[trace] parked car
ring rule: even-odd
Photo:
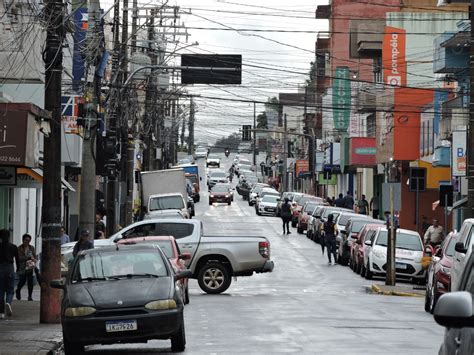
[[[266,214],[273,216],[275,216],[277,203],[279,199],[279,195],[267,194],[259,201],[257,211],[256,210],[257,215],[261,215]]]
[[[425,280],[426,272],[422,266],[423,248],[423,244],[420,235],[415,231],[403,229],[397,229],[396,234],[396,252],[395,269],[396,277],[409,279],[414,282],[421,283]],[[375,235],[373,239],[365,241],[365,244],[372,246],[364,256],[365,274],[365,278],[370,280],[375,276],[385,276],[387,268],[387,254],[388,232],[386,227],[378,226],[375,231]]]
[[[314,200],[310,200],[306,202],[298,216],[297,225],[297,233],[303,234],[302,233],[307,230],[309,217],[320,204],[313,201]]]
[[[290,202],[293,198],[294,194],[297,194],[294,192],[283,192],[281,195],[279,202],[278,200],[276,215],[280,217],[281,207],[284,202],[287,197]]]
[[[257,185],[256,183],[250,192],[248,202],[249,206],[251,206],[255,204],[257,198],[259,193],[263,188],[270,187],[268,184],[258,183]]]
[[[322,209],[326,206],[322,205],[318,205],[315,209],[311,215],[310,214],[308,220],[307,225],[308,223],[307,230],[307,238],[314,240],[314,233],[313,228],[316,223],[316,219],[320,218],[321,213]]]
[[[311,235],[315,242],[320,242],[320,232],[321,224],[326,221],[329,214],[333,214],[334,219],[335,221],[341,212],[351,212],[353,211],[348,209],[330,206],[323,206],[319,209],[316,210],[321,214],[315,216],[312,221],[311,230],[312,230]]]
[[[112,344],[120,342],[146,342],[153,339],[171,339],[171,351],[184,351],[186,342],[183,313],[184,305],[179,289],[175,284],[180,280],[191,276],[191,272],[187,271],[176,274],[165,255],[157,246],[149,245],[117,246],[81,251],[74,260],[71,272],[65,280],[52,280],[51,287],[62,289],[61,316],[65,354],[83,352],[86,344]]]
[[[206,158],[208,154],[208,149],[206,148],[198,148],[195,150],[194,157],[195,159],[204,158]]]
[[[240,176],[241,172],[241,170],[245,170],[252,171],[252,164],[249,160],[239,159],[238,163],[234,166],[234,170],[237,175]]]
[[[212,169],[209,173],[209,175],[207,181],[209,191],[218,183],[228,183],[228,177],[227,173],[221,170],[216,169]]]
[[[446,328],[444,339],[439,351],[439,355],[470,355],[474,354],[474,329],[473,312],[474,306],[473,302],[474,296],[474,254],[471,250],[470,256],[465,265],[464,271],[461,275],[458,286],[457,291],[444,294],[439,299],[434,310],[434,318],[436,322]]]
[[[255,208],[256,212],[258,211],[260,202],[261,202],[262,198],[268,195],[270,195],[274,196],[278,198],[280,197],[280,193],[276,190],[270,187],[264,187],[264,188],[260,190],[256,198],[255,203]],[[276,205],[275,208],[276,210]]]
[[[378,220],[373,220],[374,223],[364,225],[363,227],[357,235],[356,242],[351,244],[351,252],[349,261],[349,265],[351,269],[355,272],[359,274],[363,277],[365,277],[365,270],[364,257],[368,251],[371,247],[371,245],[364,243],[369,240],[375,236],[376,229],[382,225]]]
[[[441,295],[450,291],[451,289],[451,271],[453,263],[453,258],[455,251],[455,245],[458,239],[458,235],[453,232],[446,237],[441,246],[433,256],[427,271],[427,279],[425,301],[425,311],[432,313],[438,300]]]
[[[357,238],[358,234],[363,227],[367,224],[371,224],[378,223],[378,220],[373,220],[375,219],[364,217],[366,216],[359,217],[359,215],[355,215],[350,217],[345,226],[344,229],[340,230],[342,239],[339,244],[337,258],[338,263],[342,265],[348,265],[350,258],[352,245]],[[343,218],[339,217],[340,221],[343,222],[347,215],[343,214],[345,217]],[[380,221],[380,224],[383,224],[383,221]]]
[[[231,196],[229,190],[229,188],[223,184],[216,184],[211,190],[209,196],[209,205],[211,205],[214,203],[226,203],[231,206]]]
[[[453,265],[451,271],[451,291],[457,291],[462,274],[466,266],[468,260],[471,254],[474,243],[474,239],[473,235],[474,231],[474,219],[465,219],[458,234],[458,240],[455,246],[455,251],[453,259]]]
[[[210,154],[207,156],[206,163],[206,167],[213,166],[220,167],[220,158],[218,155],[214,154]]]
[[[293,200],[292,218],[291,223],[292,227],[296,227],[296,226],[298,222],[298,217],[302,209],[306,202],[311,201],[322,205],[324,201],[321,197],[317,197],[312,195],[310,195],[304,194],[306,195],[299,196],[295,196]]]
[[[146,236],[148,237],[143,237],[124,239],[118,241],[118,244],[129,245],[134,245],[144,243],[158,245],[170,262],[176,274],[186,271],[186,261],[190,261],[191,254],[187,252],[181,254],[178,244],[173,236]],[[188,278],[184,278],[178,281],[178,284],[181,290],[182,298],[185,304],[189,304],[189,299]]]

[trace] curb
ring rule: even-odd
[[[379,286],[373,284],[369,287],[367,287],[367,292],[372,293],[390,296],[412,297],[418,297],[420,298],[425,296],[415,293],[406,292],[398,291],[386,291],[382,290]]]

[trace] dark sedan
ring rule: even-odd
[[[216,184],[212,189],[209,195],[209,205],[213,205],[212,204],[217,202],[226,203],[231,206],[231,201],[232,197],[229,191],[229,188],[224,184]]]
[[[84,251],[77,256],[65,283],[59,280],[52,281],[50,286],[64,290],[62,302],[61,316],[65,354],[82,353],[85,345],[144,342],[153,339],[171,339],[171,351],[185,351],[185,335],[183,315],[183,299],[175,284],[178,280],[191,276],[191,272],[187,270],[176,275],[168,260],[157,245],[142,245],[127,246],[117,245],[116,246]]]

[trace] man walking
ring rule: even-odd
[[[379,217],[379,194],[377,191],[377,195],[372,197],[370,203],[370,208],[372,211],[372,216],[374,219],[378,219]]]
[[[353,210],[354,206],[354,199],[351,192],[349,191],[348,190],[346,196],[344,196],[343,201],[343,207],[349,209]]]
[[[19,267],[19,256],[17,247],[9,241],[10,237],[10,231],[3,228],[0,232],[0,319],[4,319],[5,315],[10,318],[12,315],[12,309],[11,305],[13,300],[14,292],[14,264],[16,264],[17,271]]]
[[[434,248],[436,248],[440,246],[444,239],[444,231],[443,227],[438,224],[438,220],[437,219],[433,219],[433,223],[427,230],[424,235],[424,244],[426,245],[430,245]]]
[[[358,209],[358,213],[364,215],[368,215],[369,213],[369,204],[367,200],[366,201],[366,196],[363,194],[361,199],[358,201],[357,205]]]
[[[334,222],[334,216],[330,213],[326,222],[322,224],[321,229],[321,233],[323,236],[325,244],[327,249],[328,259],[328,265],[335,265],[336,257],[336,237],[338,233],[338,229],[336,224]],[[331,256],[332,254],[335,260],[331,260]]]
[[[282,219],[283,225],[283,233],[284,235],[286,230],[286,234],[292,234],[289,230],[289,225],[291,218],[292,213],[291,209],[291,205],[288,198],[285,198],[283,203],[281,207],[281,210],[280,214]]]
[[[340,208],[344,207],[344,202],[343,195],[341,192],[338,196],[338,197],[335,201],[335,206],[338,207],[342,207]]]

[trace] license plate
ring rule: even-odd
[[[396,263],[395,265],[397,269],[407,269],[407,265],[402,263]]]
[[[131,320],[129,321],[107,321],[106,324],[106,332],[117,332],[130,331],[137,330],[137,321],[135,320]]]

